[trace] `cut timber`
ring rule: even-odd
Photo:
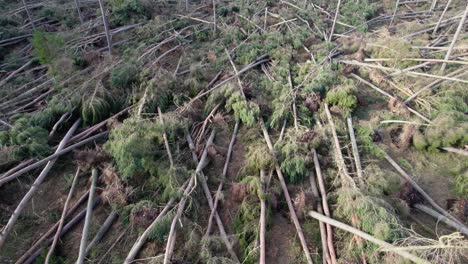
[[[384,241],[378,239],[360,230],[338,221],[318,213],[314,211],[310,211],[309,214],[311,217],[318,220],[329,224],[346,231],[358,236],[379,246],[385,249],[392,249],[396,247]],[[395,253],[406,259],[408,259],[416,263],[421,264],[431,264],[425,260],[418,257],[408,252],[404,251],[395,251]]]
[[[282,189],[284,195],[289,209],[290,215],[292,221],[295,226],[300,242],[306,258],[309,264],[313,263],[302,229],[298,219],[288,190],[281,170],[278,164],[276,159],[276,155],[269,135],[265,125],[262,119],[260,119],[260,123],[263,134],[268,147],[275,161],[275,167]]]
[[[168,140],[167,135],[164,129],[163,134],[163,138],[166,150],[168,155],[168,160],[169,158],[171,168],[174,167],[174,163],[172,155],[170,149]],[[158,113],[162,127],[164,128],[164,121],[162,113],[159,106],[158,108],[157,106]]]
[[[328,204],[327,199],[327,195],[323,177],[321,170],[320,164],[318,158],[318,156],[315,149],[313,149],[312,152],[315,170],[317,175],[318,184],[321,197],[322,204],[323,210],[325,214],[327,217],[331,217],[331,215]],[[332,228],[330,224],[326,224],[327,234],[327,238],[328,248],[330,255],[331,260],[333,264],[337,263],[335,250],[334,249],[333,236],[333,232]]]
[[[18,205],[14,212],[11,216],[8,222],[4,227],[0,235],[0,249],[2,248],[8,235],[10,234],[18,218],[24,209],[27,204],[38,189],[40,185],[43,181],[55,163],[57,159],[51,159],[47,164],[41,172],[29,190]],[[64,137],[60,143],[57,149],[56,153],[60,152],[64,148],[66,144],[78,127],[82,120],[78,119],[69,130]]]
[[[234,129],[229,146],[222,174],[220,179],[221,181],[219,185],[214,199],[215,199],[214,203],[213,208],[211,211],[209,219],[205,236],[209,235],[211,231],[212,221],[216,211],[217,211],[217,206],[220,198],[220,194],[222,190],[227,174],[230,158],[231,160],[232,150],[235,143],[236,137],[238,130],[239,125],[239,121],[236,121]]]
[[[63,227],[67,213],[68,207],[68,205],[73,195],[76,185],[80,171],[80,167],[78,167],[76,172],[69,192],[64,205],[63,208],[61,218],[60,218],[58,227],[51,246],[46,257],[45,264],[48,264],[53,253],[58,242],[59,237]]]
[[[0,180],[0,187],[4,184],[28,172],[41,166],[46,163],[59,157],[65,154],[66,154],[74,149],[86,144],[90,142],[92,142],[108,134],[108,131],[105,131],[89,138],[81,141],[75,144],[60,150],[56,149],[58,150],[53,154],[22,169],[8,176],[1,179]]]
[[[433,217],[439,221],[441,221],[450,226],[454,228],[464,234],[468,236],[468,228],[462,225],[460,225],[451,220],[445,216],[444,216],[430,208],[422,204],[415,204],[414,207],[423,212]]]
[[[397,163],[386,153],[383,151],[381,151],[387,161],[399,172],[401,176],[411,184],[413,188],[415,188],[427,201],[443,215],[447,217],[449,219],[466,228],[464,225],[440,206],[418,185]]]
[[[83,227],[81,240],[78,258],[76,262],[78,264],[83,264],[86,256],[87,241],[89,229],[91,224],[92,217],[93,211],[93,203],[95,192],[96,185],[98,174],[98,172],[96,168],[92,168],[91,186],[89,192],[88,202],[87,207],[85,220],[84,227]]]

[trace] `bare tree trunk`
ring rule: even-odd
[[[211,210],[214,208],[213,199],[208,187],[206,183],[206,180],[202,170],[205,165],[203,160],[205,156],[203,154],[199,163],[195,150],[195,147],[192,139],[189,133],[187,133],[187,140],[189,147],[192,152],[192,156],[194,161],[198,164],[196,171],[199,176],[204,193],[208,203]],[[215,210],[215,215],[214,215],[218,228],[221,237],[227,249],[230,254],[232,259],[238,263],[240,262],[228,238],[219,214]],[[214,131],[207,142],[207,145],[211,145],[214,137]],[[204,153],[205,155],[205,150]]]
[[[109,55],[112,55],[112,43],[111,34],[109,28],[108,21],[106,16],[105,7],[103,1],[104,0],[98,0],[100,6],[101,14],[105,31],[106,36],[108,45]]]
[[[92,177],[89,198],[88,196],[88,201],[85,220],[84,227],[83,227],[81,240],[78,258],[76,264],[83,264],[86,256],[86,253],[88,234],[91,223],[93,211],[93,203],[95,192],[96,185],[98,174],[98,172],[96,168],[92,168]]]
[[[444,216],[430,208],[422,204],[415,204],[414,207],[427,214],[437,219],[437,221],[441,221],[450,226],[454,228],[464,234],[468,236],[468,228],[462,225],[460,225],[445,216]]]
[[[168,160],[169,158],[171,168],[173,168],[174,167],[174,163],[173,158],[171,153],[169,144],[166,132],[165,133],[165,129],[164,129],[163,136],[163,138],[166,150],[168,155]],[[158,112],[160,120],[161,123],[164,128],[164,122],[164,121],[160,107],[157,107]]]
[[[324,106],[325,106],[325,110],[329,123],[331,127],[333,140],[334,140],[334,143],[336,158],[335,158],[337,166],[339,169],[340,174],[343,181],[343,183],[349,184],[353,186],[355,185],[354,181],[353,180],[350,176],[347,168],[342,154],[340,145],[333,119],[329,110],[328,104],[325,103]]]
[[[17,264],[21,264],[25,262],[27,258],[45,243],[42,242],[46,241],[49,236],[53,235],[54,231],[56,231],[60,223],[60,220],[54,224],[47,232],[34,242],[34,244],[14,263]],[[89,194],[89,191],[88,191],[80,197],[76,203],[68,210],[66,214],[65,219],[69,217],[74,214],[76,210],[78,210],[81,205],[87,198]]]
[[[80,22],[82,25],[84,22],[84,20],[80,9],[79,0],[74,0],[77,11],[79,16]]]
[[[453,0],[448,0],[448,1],[438,21],[432,33],[432,35],[435,35],[437,32],[438,28],[439,28],[444,16],[448,9],[452,1]]]
[[[67,232],[71,230],[71,228],[81,221],[86,215],[87,209],[85,208],[65,225],[60,235],[61,236],[65,235]],[[21,262],[17,261],[17,264],[30,264],[34,263],[36,258],[41,254],[42,250],[42,248],[38,248],[28,259],[23,262]],[[98,197],[95,202],[94,202],[92,207],[93,209],[101,203],[101,197]],[[52,238],[45,242],[44,246],[48,246],[52,241]]]
[[[34,31],[35,28],[34,19],[32,14],[28,7],[27,2],[26,4],[26,0],[22,0],[23,4],[29,20],[30,20],[31,25]]]
[[[73,195],[78,178],[80,171],[80,167],[78,167],[74,177],[73,180],[69,193],[64,204],[61,217],[59,221],[59,225],[58,227],[51,246],[49,250],[45,260],[45,264],[48,264],[56,246],[62,230],[65,220],[66,214],[67,216],[68,205]]]
[[[309,252],[305,238],[300,224],[298,219],[288,191],[284,177],[280,168],[278,164],[272,143],[267,130],[263,121],[263,119],[260,119],[260,123],[264,136],[266,142],[271,154],[274,158],[275,162],[275,167],[282,189],[284,195],[289,209],[290,215],[292,221],[295,226],[300,242],[306,258],[307,259],[307,263],[312,264],[313,262]]]
[[[315,219],[329,224],[351,233],[364,239],[376,244],[381,247],[387,249],[391,249],[396,247],[384,241],[378,239],[360,230],[338,221],[318,213],[314,211],[309,211],[309,215]],[[407,260],[408,259],[416,263],[420,264],[430,264],[430,263],[410,253],[403,251],[398,250],[394,252]]]
[[[22,212],[29,201],[36,192],[48,173],[55,163],[56,159],[54,159],[49,161],[33,184],[32,186],[26,194],[18,205],[14,212],[11,216],[7,224],[3,229],[0,235],[0,249],[2,248],[5,242],[6,238],[11,232],[18,218]],[[81,121],[79,118],[69,130],[60,143],[56,151],[57,154],[59,152],[64,148],[68,141],[71,137],[78,127]]]
[[[213,20],[214,22],[213,31],[216,35],[217,29],[217,19],[216,14],[217,16],[216,11],[216,0],[212,0],[213,16],[214,17]]]
[[[88,245],[86,249],[86,254],[89,254],[89,252],[95,245],[99,243],[111,227],[114,222],[118,217],[118,215],[116,211],[112,211],[106,219],[105,221],[100,228],[93,239]]]
[[[319,221],[319,226],[321,238],[322,246],[322,258],[324,262],[325,263],[332,264],[331,258],[329,252],[327,240],[327,232],[326,227],[324,223]],[[311,172],[309,177],[311,186],[312,193],[314,196],[314,198],[320,198],[320,195],[317,186],[314,173],[312,172]],[[323,209],[322,205],[319,201],[316,203],[317,209],[317,211],[321,214],[323,214]]]
[[[262,192],[261,191],[262,195],[263,196],[259,197],[261,205],[260,224],[260,259],[259,263],[262,264],[266,264],[266,209],[267,211],[265,197],[263,197],[265,194],[265,171],[262,169],[260,172],[260,176]]]
[[[217,207],[222,189],[226,178],[229,163],[232,153],[232,149],[234,145],[239,125],[239,121],[238,120],[235,124],[234,130],[231,139],[228,150],[221,178],[221,180],[214,198],[215,199],[214,203],[213,208],[211,211],[209,219],[205,236],[209,235],[211,231],[212,221],[216,211],[217,211]]]
[[[386,160],[399,172],[401,176],[411,184],[414,189],[418,192],[435,208],[442,214],[448,218],[449,219],[466,228],[461,222],[451,215],[435,202],[418,184],[400,167],[388,154],[382,151],[381,151],[383,154]]]
[[[328,204],[327,200],[327,196],[324,182],[318,157],[315,149],[312,150],[312,151],[315,170],[316,171],[319,189],[321,196],[322,205],[324,212],[327,217],[331,217],[331,215]],[[336,264],[337,263],[335,250],[334,249],[333,236],[333,232],[332,228],[330,224],[326,224],[328,249],[330,254],[331,262],[332,264]]]
[[[333,37],[335,27],[337,19],[338,19],[339,11],[341,3],[341,0],[338,0],[338,2],[334,18],[330,34],[328,41],[331,41]]]
[[[64,122],[66,118],[70,116],[70,113],[66,112],[68,113],[63,114],[60,118],[54,125],[50,133],[49,134],[49,139],[52,138],[60,125],[60,124]]]
[[[151,231],[156,225],[167,213],[174,202],[176,198],[171,198],[164,208],[163,209],[156,218],[140,236],[132,247],[124,262],[124,264],[128,264],[132,263],[139,251],[145,243],[148,236]]]
[[[1,179],[0,180],[0,186],[32,170],[37,168],[50,161],[54,160],[59,157],[71,151],[76,148],[93,141],[104,136],[108,134],[108,132],[106,131],[81,141],[75,144],[60,150],[56,149],[58,150],[53,154],[22,169],[12,174]]]
[[[455,33],[451,43],[447,52],[445,58],[446,61],[449,60],[453,49],[458,38],[463,29],[465,21],[467,17],[468,13],[468,3],[461,19],[457,29]],[[444,62],[441,67],[440,71],[441,71],[442,74],[446,67],[446,62]]]
[[[397,0],[396,3],[395,8],[393,13],[392,18],[390,22],[390,26],[392,26],[394,21],[394,19],[396,15],[398,8],[399,8],[400,0]]]
[[[17,74],[29,66],[33,61],[34,60],[29,60],[28,62],[23,65],[19,68],[15,70],[5,78],[4,79],[0,81],[0,87],[2,87],[11,79]],[[6,103],[2,103],[2,105],[0,106],[2,106]],[[24,0],[23,1],[24,3]]]
[[[356,166],[356,168],[357,176],[360,178],[358,179],[363,179],[362,167],[360,157],[356,140],[351,116],[347,118],[347,123],[350,137],[352,149],[353,154]]]

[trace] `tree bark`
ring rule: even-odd
[[[261,205],[260,224],[260,259],[259,263],[262,264],[266,264],[266,209],[267,211],[265,197],[262,197],[263,196],[265,195],[265,171],[261,170],[260,174],[261,184],[262,191],[261,192],[262,196],[260,197],[259,197]]]
[[[468,5],[467,3],[465,10],[458,26],[451,43],[447,52],[445,58],[446,61],[450,59],[451,54],[457,40],[464,27],[464,24],[468,14]],[[440,70],[442,74],[446,67],[447,63],[445,61],[442,65]]]
[[[84,22],[84,20],[80,9],[79,0],[74,0],[78,15],[79,15],[80,23],[83,24]]]
[[[93,239],[88,245],[86,249],[86,254],[89,254],[90,250],[97,244],[101,241],[111,227],[114,222],[118,217],[118,215],[116,211],[112,211],[106,219],[105,221],[100,228]]]
[[[445,216],[422,204],[415,204],[414,207],[427,214],[437,219],[437,221],[441,221],[450,226],[454,228],[458,231],[468,236],[468,228],[462,225],[460,225]]]

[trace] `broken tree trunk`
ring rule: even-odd
[[[266,210],[267,210],[265,198],[265,171],[261,170],[260,174],[261,186],[262,190],[261,193],[261,197],[259,197],[261,205],[260,222],[260,258],[259,263],[262,264],[266,264]]]
[[[444,216],[430,208],[422,204],[415,204],[414,207],[427,214],[437,219],[437,221],[441,221],[450,226],[454,228],[458,231],[468,236],[468,228],[462,225],[460,225],[445,216]]]
[[[217,206],[220,198],[220,194],[222,190],[227,174],[229,162],[232,154],[232,151],[235,141],[239,125],[239,121],[236,121],[234,129],[229,146],[227,153],[227,154],[221,177],[221,181],[219,185],[214,199],[215,199],[214,203],[213,208],[211,211],[209,219],[205,236],[207,236],[210,234],[214,215],[217,210]]]
[[[444,16],[448,9],[452,1],[453,0],[448,0],[448,1],[438,21],[432,33],[432,35],[435,35],[438,29],[439,28]]]
[[[173,158],[171,153],[169,144],[166,132],[165,133],[165,129],[163,133],[163,138],[166,150],[168,155],[168,160],[169,158],[171,168],[174,167],[174,163]],[[158,112],[161,124],[164,128],[164,121],[160,107],[157,107]]]
[[[185,209],[185,204],[196,182],[197,176],[198,174],[202,183],[203,189],[208,189],[208,194],[209,191],[204,175],[200,175],[204,167],[208,164],[208,149],[213,142],[216,132],[213,130],[208,140],[207,141],[203,152],[194,174],[191,179],[188,185],[184,190],[183,197],[179,203],[178,207],[177,212],[171,224],[170,230],[166,246],[166,250],[164,256],[164,264],[169,264],[171,260],[172,254],[175,246],[176,234],[176,226],[182,215]],[[213,207],[211,197],[207,197],[208,200],[211,201],[211,207]]]
[[[10,233],[12,231],[15,224],[18,218],[24,209],[27,204],[38,189],[40,184],[41,184],[55,163],[56,159],[51,159],[47,164],[41,172],[37,179],[34,182],[32,186],[20,202],[6,225],[3,229],[0,235],[0,249],[2,248],[5,242],[6,238]],[[81,121],[82,120],[78,119],[69,130],[60,143],[56,151],[56,153],[60,151],[64,148],[66,144],[78,127]]]
[[[84,226],[82,232],[82,234],[80,246],[78,258],[76,262],[76,264],[83,264],[86,256],[86,251],[88,235],[89,230],[91,223],[93,211],[93,203],[95,192],[96,185],[98,174],[97,168],[93,168],[92,170],[91,185],[89,193],[86,215]]]
[[[133,262],[138,253],[145,243],[148,236],[151,231],[156,225],[167,213],[170,209],[175,200],[175,198],[171,198],[164,208],[163,209],[156,218],[147,228],[140,236],[132,247],[126,258],[124,262],[124,264],[129,264]]]
[[[77,224],[86,216],[87,209],[85,208],[71,220],[65,225],[60,235],[61,238],[64,235],[69,231]],[[30,264],[34,263],[36,258],[41,254],[42,250],[42,248],[38,248],[28,259],[23,262],[18,262],[17,260],[17,264]],[[93,204],[93,209],[98,206],[101,202],[101,196],[100,198],[99,196]],[[44,246],[48,246],[52,241],[52,238],[45,242]]]
[[[341,3],[341,0],[338,0],[337,7],[336,9],[334,18],[331,30],[328,41],[332,41],[333,36],[336,23],[337,19],[338,19],[339,11]]]
[[[391,249],[396,247],[384,241],[378,239],[360,230],[338,221],[318,213],[314,211],[310,211],[309,216],[320,221],[324,222],[346,231],[351,233],[375,244],[385,249]],[[425,260],[420,258],[406,251],[395,251],[395,253],[406,259],[408,259],[416,263],[421,264],[430,264]]]
[[[335,160],[338,168],[342,179],[344,183],[352,185],[350,186],[355,186],[355,184],[353,180],[350,176],[347,168],[342,154],[340,145],[333,119],[329,110],[328,104],[325,103],[324,106],[327,118],[331,127],[332,135],[334,143],[336,159],[335,157]]]
[[[78,167],[76,172],[69,192],[64,205],[63,208],[61,217],[59,221],[59,225],[58,227],[51,246],[49,250],[45,260],[45,264],[48,264],[56,246],[65,221],[66,215],[67,215],[68,205],[73,195],[78,178],[80,171],[80,167]]]
[[[14,173],[8,176],[1,179],[0,180],[0,186],[32,170],[37,168],[50,161],[54,160],[63,155],[71,151],[76,148],[100,138],[108,134],[108,131],[105,131],[89,138],[81,141],[68,147],[58,150],[53,154],[22,169],[21,169]]]
[[[354,157],[356,168],[357,176],[361,179],[363,178],[361,162],[359,153],[356,140],[353,126],[351,117],[348,117],[347,119],[347,123],[350,137],[353,155]]]
[[[322,246],[322,257],[325,263],[331,264],[335,264],[337,262],[332,262],[329,252],[327,239],[327,232],[326,227],[324,223],[319,221],[319,226],[321,238]],[[320,198],[320,195],[317,186],[313,171],[311,172],[309,177],[311,186],[312,194],[313,194],[315,198]],[[316,204],[317,208],[317,211],[321,214],[323,214],[323,209],[322,205],[318,199]]]
[[[262,119],[260,117],[260,122],[261,128],[263,132],[264,137],[271,154],[274,158],[275,163],[275,167],[282,189],[284,195],[289,209],[290,215],[292,221],[295,226],[300,242],[306,258],[307,259],[307,263],[312,264],[313,262],[309,251],[307,245],[301,226],[298,219],[288,190],[281,170],[277,162],[276,155],[272,143],[265,125]]]
[[[447,51],[445,58],[446,61],[450,60],[450,57],[453,49],[458,38],[464,27],[464,24],[468,14],[468,4],[467,4],[464,12],[457,29],[455,33],[451,43]],[[440,72],[443,73],[447,64],[448,63],[444,62],[441,67]]]
[[[34,242],[34,244],[14,263],[16,264],[20,264],[24,263],[27,258],[42,246],[44,241],[50,236],[51,236],[58,227],[60,223],[60,220],[52,226],[47,232]],[[66,214],[65,219],[69,217],[75,213],[76,211],[87,198],[89,194],[89,191],[88,191],[80,197],[76,203],[68,210]]]
[[[16,70],[14,71],[10,74],[4,79],[0,82],[0,87],[2,87],[11,79],[18,73],[20,72],[30,65],[33,61],[34,60],[29,60],[29,61]]]
[[[74,0],[78,15],[79,15],[80,23],[83,24],[84,22],[84,20],[80,9],[79,0]]]
[[[22,0],[22,2],[24,6],[24,8],[27,14],[28,18],[30,21],[31,25],[34,31],[35,28],[34,19],[32,14],[28,7],[27,2],[26,4],[26,0]]]
[[[103,1],[104,0],[98,0],[100,6],[101,14],[105,31],[108,47],[109,55],[112,55],[112,44],[111,33],[110,33],[108,21],[106,16],[105,7]]]
[[[99,243],[106,234],[111,227],[114,222],[118,217],[118,215],[116,211],[112,211],[106,219],[92,240],[88,245],[86,249],[86,255],[89,254],[90,250],[97,244]]]
[[[466,227],[459,221],[440,206],[416,183],[395,161],[386,153],[383,151],[381,151],[387,161],[398,171],[401,176],[411,184],[414,189],[418,192],[435,208],[442,214],[448,218],[449,219],[462,226]]]
[[[324,182],[319,161],[318,156],[315,149],[312,150],[315,172],[316,170],[318,184],[321,197],[322,206],[325,214],[327,217],[331,217],[331,215],[328,204],[327,200],[327,196]],[[333,232],[332,228],[330,224],[326,224],[327,234],[327,238],[328,248],[330,255],[331,260],[333,264],[337,263],[335,250],[334,249],[333,236]]]
[[[192,157],[197,164],[198,164],[196,172],[198,173],[204,193],[209,205],[210,209],[213,210],[214,206],[213,199],[206,182],[206,179],[202,171],[204,165],[200,162],[198,160],[195,149],[195,146],[191,137],[189,133],[187,133],[187,140],[189,147],[192,152]],[[230,254],[232,259],[239,263],[240,262],[228,238],[219,214],[215,210],[215,214],[214,216],[219,229],[220,235],[227,249]],[[209,145],[208,142],[211,140],[209,139],[207,143],[207,147]],[[210,137],[214,137],[214,132]],[[203,154],[201,158],[203,160]]]

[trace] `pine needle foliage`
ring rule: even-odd
[[[111,87],[117,89],[130,89],[132,84],[136,83],[138,80],[139,69],[138,68],[135,64],[131,63],[124,63],[126,64],[121,64],[117,66],[112,70],[110,78]]]
[[[56,33],[51,33],[36,31],[33,34],[32,43],[35,53],[41,64],[51,64],[54,60],[58,58],[60,49],[63,49],[65,43],[64,39],[60,34]]]
[[[312,149],[318,147],[320,143],[320,137],[308,129],[302,128],[298,131],[294,128],[289,128],[285,133],[284,139],[276,144],[275,148],[278,154],[278,158],[281,170],[285,175],[288,183],[297,184],[303,182],[306,177],[308,177],[311,163],[310,154]]]
[[[345,116],[349,116],[357,106],[357,97],[355,96],[356,90],[354,82],[351,80],[347,79],[341,81],[341,84],[335,87],[327,92],[325,100],[331,107],[335,107],[335,109],[339,109],[341,113]]]
[[[105,145],[105,149],[114,159],[124,181],[128,181],[134,177],[140,177],[148,173],[154,172],[154,168],[158,168],[158,161],[161,157],[165,156],[165,152],[163,138],[163,132],[166,132],[170,141],[173,142],[177,139],[183,138],[185,125],[182,120],[175,118],[165,118],[165,122],[164,127],[159,121],[145,120],[130,118],[125,120],[122,126],[116,129],[111,132],[109,141]]]
[[[175,213],[168,213],[151,229],[148,235],[148,240],[153,241],[160,243],[164,243],[167,241],[167,237],[170,231],[171,224],[175,215],[173,214]]]
[[[51,153],[51,148],[48,143],[48,131],[45,129],[39,126],[31,124],[30,118],[26,117],[21,118],[17,119],[13,126],[9,131],[0,131],[0,148],[9,148],[12,153],[12,157],[16,160],[21,160],[32,157],[44,157]]]
[[[249,196],[245,198],[240,207],[239,210],[234,219],[233,225],[234,231],[237,235],[242,252],[241,251],[243,263],[248,263],[250,264],[257,263],[259,255],[259,251],[256,245],[256,240],[259,239],[258,220],[260,217],[260,205],[259,201],[252,196]]]

